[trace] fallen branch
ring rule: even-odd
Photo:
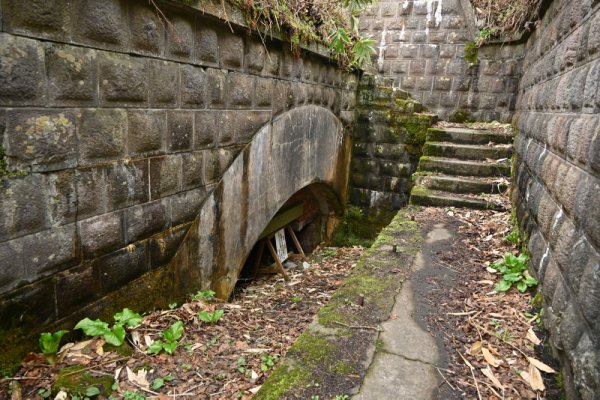
[[[465,358],[461,353],[457,351],[458,353],[465,363],[470,370],[472,378],[473,378],[477,392],[479,400],[482,400],[482,398],[477,379],[476,378],[474,374],[474,368]]]
[[[443,379],[446,384],[454,391],[456,391],[456,388],[451,384],[450,383],[445,377],[442,373],[439,368],[436,367],[436,369],[440,375]]]
[[[130,359],[130,357],[123,357],[121,358],[112,360],[108,360],[104,362],[97,364],[93,366],[74,371],[73,371],[63,374],[63,376],[69,376],[75,374],[82,373],[82,372],[91,370],[100,366],[112,363],[123,361]]]

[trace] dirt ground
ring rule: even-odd
[[[250,399],[299,335],[312,320],[318,309],[324,306],[363,253],[363,247],[348,248],[323,248],[314,253],[308,265],[296,260],[287,283],[277,275],[268,275],[239,286],[229,303],[221,303],[196,297],[187,303],[145,315],[139,327],[128,330],[127,345],[117,349],[110,347],[100,337],[64,345],[56,366],[49,366],[42,355],[31,353],[15,376],[0,382],[0,399],[84,399],[91,387],[88,398],[163,399],[187,398],[200,399]],[[459,233],[451,247],[445,250],[431,249],[440,272],[434,274],[425,271],[409,278],[418,282],[426,300],[419,307],[424,325],[443,345],[448,355],[444,368],[438,369],[444,380],[441,390],[449,398],[488,399],[558,399],[557,366],[543,347],[545,334],[539,322],[539,309],[532,306],[532,291],[521,293],[513,288],[505,293],[497,293],[494,288],[500,276],[489,266],[507,252],[518,253],[517,246],[505,239],[512,231],[509,212],[432,208],[423,208],[413,216],[422,225],[442,223],[456,227]],[[185,325],[174,354],[147,355],[151,342],[161,339],[161,333],[179,319]],[[200,311],[212,312],[223,310],[223,316],[213,324],[203,322],[198,315]]]

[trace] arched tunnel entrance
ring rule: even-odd
[[[342,210],[342,206],[336,196],[327,185],[317,183],[306,186],[292,195],[278,211],[263,231],[246,260],[238,278],[238,282],[246,282],[252,279],[262,272],[272,273],[277,272],[276,261],[273,254],[265,249],[265,244],[268,239],[277,247],[278,242],[271,239],[274,233],[278,231],[285,240],[284,249],[285,258],[282,262],[284,269],[291,268],[301,265],[302,261],[302,253],[309,254],[324,240],[328,240],[333,230],[339,221]],[[278,252],[280,249],[272,248]]]
[[[324,234],[331,233],[336,213],[341,217],[342,205],[347,193],[350,152],[350,141],[337,117],[328,109],[317,106],[302,106],[288,111],[261,128],[224,173],[215,190],[208,196],[178,251],[168,267],[175,274],[171,286],[182,295],[201,289],[212,289],[220,299],[225,299],[230,296],[249,256],[264,230],[279,210],[296,202],[304,203],[305,209],[295,228],[300,232],[301,240],[308,241],[310,229],[316,229],[310,242],[314,242]]]

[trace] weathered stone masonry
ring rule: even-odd
[[[600,1],[553,1],[544,18],[527,43],[516,111],[514,120],[521,133],[516,142],[515,186],[512,193],[521,227],[528,235],[533,270],[540,279],[544,302],[544,325],[552,332],[551,341],[566,368],[564,375],[570,398],[598,399],[600,395]]]
[[[207,199],[215,196],[225,172],[244,148],[248,148],[256,132],[290,112],[277,129],[291,129],[298,136],[285,138],[294,142],[308,135],[315,141],[334,134],[336,143],[313,152],[323,160],[319,166],[301,167],[312,159],[297,146],[287,147],[284,159],[302,168],[294,185],[322,182],[333,188],[340,202],[345,195],[345,177],[335,175],[332,166],[339,162],[344,172],[344,137],[340,121],[351,122],[356,76],[343,72],[316,50],[305,49],[299,58],[292,56],[288,45],[274,39],[264,44],[245,28],[240,13],[229,9],[229,25],[216,17],[221,3],[203,2],[203,11],[163,1],[159,5],[175,29],[166,29],[146,0],[34,0],[30,1],[2,0],[0,44],[0,140],[6,164],[0,186],[0,330],[14,335],[13,342],[21,342],[23,332],[107,311],[100,300],[110,294],[113,307],[135,303],[135,297],[152,304],[169,301],[160,285],[175,281],[174,269],[166,269]],[[278,198],[262,205],[265,218],[286,200]],[[128,283],[142,276],[151,277],[133,285]],[[126,287],[125,298],[112,296]],[[329,124],[314,123],[316,116]],[[209,240],[220,240],[216,232]],[[264,228],[253,225],[252,232]]]

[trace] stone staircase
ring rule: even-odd
[[[463,127],[443,128],[435,127],[428,129],[422,156],[419,161],[417,171],[413,176],[414,185],[411,191],[410,204],[429,206],[450,206],[483,209],[499,209],[503,208],[498,195],[507,189],[510,175],[510,161],[513,149],[511,135],[499,130],[473,129]]]

